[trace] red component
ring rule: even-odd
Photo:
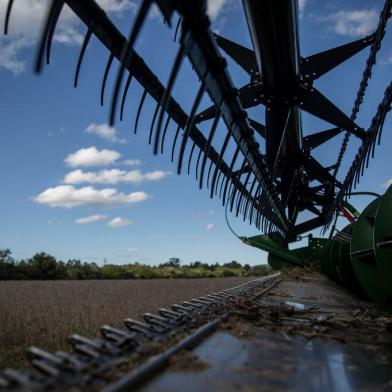
[[[344,216],[347,218],[350,223],[353,223],[355,220],[354,216],[350,213],[350,211],[343,207],[341,211],[342,211]]]

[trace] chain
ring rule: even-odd
[[[372,75],[372,69],[376,61],[377,54],[381,47],[381,43],[384,37],[386,27],[388,20],[391,16],[392,0],[386,0],[382,11],[380,14],[380,18],[378,26],[374,34],[374,39],[362,78],[360,85],[354,104],[350,118],[354,121],[356,120],[358,114],[365,95],[369,80]],[[349,142],[350,137],[350,133],[346,131],[337,160],[333,175],[336,178]]]
[[[386,89],[383,98],[378,107],[376,113],[371,122],[370,127],[367,132],[367,137],[363,144],[360,147],[355,157],[343,183],[343,185],[336,197],[327,219],[327,224],[325,229],[327,229],[331,221],[338,213],[344,197],[348,197],[351,192],[352,188],[356,186],[359,182],[360,178],[363,174],[365,167],[368,167],[370,156],[374,157],[375,145],[380,144],[383,126],[384,125],[387,113],[392,110],[392,81],[389,85]]]

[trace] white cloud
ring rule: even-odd
[[[137,10],[138,6],[133,1],[127,0],[97,0],[97,2],[106,12],[111,13],[124,13],[125,11],[132,10]]]
[[[138,159],[130,159],[123,161],[122,164],[128,166],[139,166],[141,165],[141,161]]]
[[[382,187],[387,188],[392,185],[392,179],[387,180],[384,184],[383,182]]]
[[[114,218],[108,222],[107,226],[113,228],[117,228],[126,226],[134,223],[133,221],[120,217],[116,217]]]
[[[204,228],[208,231],[210,231],[214,229],[215,228],[215,224],[211,223],[209,224]]]
[[[76,188],[70,185],[62,185],[52,188],[48,188],[32,199],[37,203],[47,205],[51,207],[72,208],[78,206],[94,205],[108,207],[120,206],[140,202],[148,199],[149,195],[144,192],[134,192],[127,194],[120,192],[113,188],[107,188],[99,190],[93,187]]]
[[[171,173],[159,170],[143,173],[139,170],[135,170],[127,171],[118,169],[102,170],[95,172],[88,172],[78,169],[69,173],[64,177],[63,182],[66,184],[79,184],[83,183],[98,184],[113,184],[126,183],[139,184],[145,181],[157,181],[169,175]]]
[[[109,141],[113,143],[124,143],[127,141],[124,139],[120,139],[118,138],[116,133],[117,133],[116,129],[114,127],[110,127],[109,125],[105,123],[99,124],[91,123],[85,130],[85,132],[91,134],[95,134],[104,139]]]
[[[103,166],[105,166],[114,163],[117,159],[121,157],[121,154],[116,151],[107,149],[99,150],[95,146],[87,148],[82,148],[75,152],[68,155],[64,160],[67,165],[73,167]]]
[[[132,253],[134,253],[138,251],[139,249],[135,247],[129,247],[128,249],[127,247],[127,252]]]
[[[209,17],[213,20],[218,18],[219,17],[224,14],[227,14],[235,3],[233,0],[208,0],[207,3],[207,13]]]
[[[328,29],[340,35],[351,37],[358,37],[365,36],[371,33],[376,29],[379,19],[379,15],[377,11],[373,9],[369,9],[367,10],[342,10],[330,15],[321,18],[321,20],[332,24]]]
[[[26,50],[37,45],[49,4],[49,0],[15,0],[12,8],[8,36],[0,35],[0,69],[3,68],[16,74],[22,72],[25,68],[25,59],[21,56]],[[66,5],[61,14],[54,36],[54,43],[69,45],[81,44],[85,28],[71,10]],[[124,0],[98,0],[98,3],[103,7],[106,12],[119,14],[123,14],[125,11],[134,9],[135,5],[132,1]],[[0,0],[0,16],[4,15],[9,0]]]
[[[107,219],[107,217],[106,215],[96,214],[97,215],[93,215],[77,219],[75,221],[76,224],[86,224],[98,222],[103,220]]]

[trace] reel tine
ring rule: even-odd
[[[144,21],[152,4],[153,0],[143,0],[135,19],[129,38],[124,45],[122,58],[120,62],[120,66],[119,70],[117,74],[115,85],[113,93],[110,113],[109,118],[109,125],[112,126],[114,125],[115,115],[116,108],[120,89],[123,77],[125,70],[126,64],[131,61],[133,53],[133,46],[140,31]]]
[[[206,145],[205,144],[204,155],[203,160],[201,168],[201,172],[199,184],[199,189],[202,189],[204,173],[207,160],[211,146],[212,141],[219,123],[220,117],[220,111],[218,108],[218,112],[213,122]]]
[[[232,212],[234,203],[235,196],[238,190],[238,184],[241,177],[243,173],[243,171],[246,165],[246,159],[244,156],[243,162],[241,166],[240,170],[237,175],[234,182],[234,189],[232,193],[232,196],[230,204],[230,212]]]
[[[261,220],[262,228],[263,226],[263,231],[266,232],[270,229],[268,229],[268,224],[269,220],[265,213],[263,214],[261,214],[261,208],[258,209],[259,221]],[[259,202],[260,207],[261,207],[267,204],[267,200],[270,202],[266,192],[262,192],[261,196],[262,196],[260,201]]]
[[[160,103],[161,109],[155,135],[154,148],[153,150],[155,155],[157,154],[159,146],[159,142],[160,134],[161,129],[164,115],[167,109],[168,104],[174,84],[179,72],[185,53],[185,48],[181,45],[177,53],[174,63],[173,67],[170,74],[167,86],[161,98]]]
[[[179,155],[177,173],[181,175],[182,163],[184,154],[186,146],[189,136],[194,124],[195,116],[197,110],[205,91],[205,87],[204,83],[202,83],[197,94],[191,110],[190,115],[188,118],[187,124],[186,124],[183,136],[180,150]]]
[[[161,154],[163,154],[164,150],[164,144],[167,131],[171,118],[170,115],[167,115],[166,125],[165,123],[165,125],[163,134],[161,144]]]
[[[368,147],[366,153],[366,154],[363,160],[362,165],[361,176],[363,176],[365,168],[365,166],[368,167],[371,154],[372,154],[373,144],[374,146],[373,142],[370,143]]]
[[[219,183],[222,173],[222,172],[220,169],[218,173],[217,171],[217,176],[216,183],[214,183],[214,177],[212,177],[213,187],[212,189],[211,187],[211,194],[214,193],[215,195],[215,197],[218,193]],[[216,171],[216,166],[215,169]],[[214,173],[215,175],[215,170]],[[212,199],[212,196],[211,197]]]
[[[199,163],[200,161],[201,155],[203,151],[204,150],[200,149],[199,152],[196,165],[195,172],[196,176],[196,180],[198,180],[199,167]]]
[[[215,168],[212,180],[211,187],[210,198],[212,199],[214,194],[216,181],[217,177],[220,167],[221,163],[229,141],[231,136],[231,133],[229,129],[225,139],[219,155],[218,162]]]
[[[223,175],[223,176],[221,175],[224,173],[220,172],[218,178],[217,185],[218,185],[220,177],[222,177],[222,179],[220,186],[219,195],[220,200],[222,197],[223,186],[225,182],[225,175]]]
[[[267,227],[267,232],[270,233],[274,230],[274,226],[275,227],[271,221],[269,221]]]
[[[251,215],[254,221],[255,226],[257,223],[257,216],[256,203],[261,195],[262,187],[261,183],[259,183],[255,195],[255,200],[253,204],[252,205],[251,211]]]
[[[229,182],[234,180],[232,180],[233,169],[238,157],[240,151],[240,147],[241,146],[237,145],[229,170],[229,174],[226,177],[226,178],[223,195],[222,204],[224,206],[226,201],[227,191]]]
[[[237,199],[236,217],[238,217],[240,210],[240,208],[244,194],[245,194],[246,186],[247,186],[252,173],[250,170],[249,171],[242,186],[241,190]]]
[[[190,173],[190,167],[191,163],[194,150],[196,146],[196,145],[195,141],[192,146],[191,151],[189,157],[187,171],[188,176]]]
[[[91,28],[88,28],[79,54],[76,70],[74,80],[74,88],[76,88],[78,83],[79,75],[82,63],[86,49],[92,34],[92,32]]]
[[[240,198],[240,202],[238,206],[238,215],[243,215],[245,211],[245,207],[246,201],[247,201],[249,197],[249,193],[244,191],[242,198],[241,200]]]
[[[46,19],[44,29],[39,43],[37,57],[35,65],[35,72],[40,73],[42,69],[42,66],[45,48],[47,41],[49,31],[52,25],[56,25],[64,3],[64,0],[54,0],[51,7],[50,7],[48,15]]]
[[[374,158],[375,154],[376,144],[378,145],[381,143],[377,142],[379,140],[380,142],[380,138],[381,132],[382,131],[378,132],[378,135],[375,135],[372,145],[372,149],[371,154],[372,159]],[[367,162],[367,166],[365,167],[368,167],[369,163],[369,159]]]
[[[237,217],[244,212],[244,207],[243,209],[244,202],[247,198],[247,196],[246,187],[243,189],[242,189],[240,193],[237,201],[236,212],[236,217]]]
[[[174,162],[174,152],[177,140],[181,127],[182,126],[178,125],[176,131],[175,136],[173,142],[171,154],[171,161]]]
[[[182,18],[180,16],[179,18],[176,25],[174,37],[174,42],[176,42],[177,36],[181,22]]]
[[[55,28],[58,20],[62,10],[64,4],[64,0],[62,2],[56,10],[56,14],[52,16],[52,21],[49,28],[47,37],[46,50],[46,62],[49,66],[50,62],[50,59],[51,49]]]
[[[12,8],[14,0],[9,0],[7,5],[6,14],[5,12],[4,29],[4,35],[6,35],[8,34],[9,22]]]
[[[209,188],[210,184],[210,177],[212,169],[213,163],[212,159],[210,162],[209,170],[208,168],[207,183],[206,182],[207,186],[207,190]]]
[[[154,126],[158,112],[160,107],[160,103],[158,102],[157,102],[156,106],[151,123],[150,127],[149,138],[149,144],[151,144],[152,138],[152,134]]]
[[[246,201],[244,216],[244,221],[246,220],[249,204],[252,197],[253,190],[257,182],[256,177],[252,183],[251,187],[249,191],[249,196]]]
[[[246,220],[245,213],[245,207],[246,203],[249,199],[249,194],[245,194],[247,195],[244,197],[242,202],[240,206],[240,213],[243,219],[244,222]]]
[[[143,93],[140,101],[139,104],[136,116],[134,128],[134,134],[138,133],[137,132],[138,125],[141,112],[147,94],[147,90],[145,89]]]
[[[250,220],[250,225],[252,224],[253,220],[254,211],[255,205],[255,201],[257,198],[257,196],[261,186],[261,184],[259,183],[256,189],[255,193],[253,197],[253,202],[250,208],[250,214],[249,212]]]
[[[103,106],[104,104],[104,95],[107,79],[112,63],[113,63],[114,55],[115,54],[111,53],[108,59],[105,69],[103,77],[101,86],[100,101],[100,105]]]
[[[253,190],[256,185],[256,177],[254,181],[253,181],[249,191],[249,196],[246,201],[244,217],[244,223],[247,218],[248,214],[248,209],[250,204],[250,200],[254,198],[253,194]]]
[[[230,204],[231,206],[231,202],[235,196],[236,191],[235,182],[233,181],[232,180],[229,186],[227,201],[227,205],[230,201]],[[229,212],[231,213],[232,212],[232,208]]]
[[[133,77],[132,73],[129,73],[124,89],[121,102],[120,109],[120,121],[124,120],[123,119],[123,115],[125,103],[128,91]]]

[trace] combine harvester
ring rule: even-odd
[[[177,173],[189,172],[194,155],[198,187],[208,187],[211,198],[219,195],[226,209],[253,225],[260,234],[252,237],[239,237],[244,243],[268,252],[268,262],[275,269],[285,271],[238,287],[159,310],[159,315],[145,314],[143,322],[126,318],[124,330],[106,326],[101,327],[102,338],[69,337],[75,353],[52,353],[33,347],[27,353],[35,371],[7,370],[0,375],[0,391],[82,390],[127,391],[200,391],[392,391],[392,320],[389,315],[392,310],[392,186],[383,195],[373,194],[374,200],[360,213],[347,202],[374,155],[382,139],[382,129],[392,103],[392,83],[388,85],[369,125],[356,122],[391,13],[392,0],[386,0],[375,33],[355,41],[306,57],[301,56],[298,34],[299,27],[297,0],[242,0],[253,48],[247,48],[211,31],[205,0],[145,0],[141,2],[128,38],[124,36],[94,0],[54,0],[49,8],[38,50],[36,72],[40,73],[45,62],[50,62],[52,40],[63,8],[66,4],[85,25],[87,30],[76,68],[75,87],[90,38],[94,36],[108,49],[108,59],[103,76],[101,99],[103,104],[106,82],[115,62],[119,63],[113,89],[109,118],[111,126],[119,112],[122,119],[131,80],[137,81],[144,89],[136,115],[135,133],[146,96],[152,97],[157,104],[147,136],[154,154],[163,153],[170,137],[173,143],[168,153],[177,158]],[[163,85],[134,48],[152,5],[158,8],[167,27],[176,31],[178,51],[167,84]],[[317,80],[364,49],[369,53],[351,115],[347,115],[317,89]],[[173,97],[173,87],[186,57],[197,75],[199,84],[193,104],[188,114]],[[315,156],[315,149],[339,135],[344,138],[335,162],[325,168]],[[303,137],[301,112],[306,112],[331,124],[331,128]],[[350,137],[359,140],[359,149],[341,181],[338,175]],[[226,57],[237,63],[249,77],[249,83],[238,89],[233,83]],[[291,250],[288,245],[316,228],[322,228],[325,238],[308,237],[308,246]],[[6,11],[5,34],[12,23],[12,0]],[[343,214],[349,222],[341,231],[336,229],[337,218]],[[214,104],[203,110],[200,106],[206,94]],[[259,117],[249,118],[249,108],[261,108]]]

